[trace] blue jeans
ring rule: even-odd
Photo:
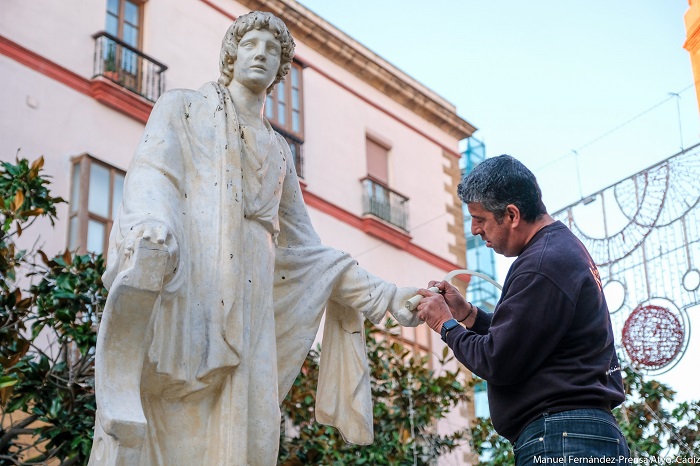
[[[543,464],[581,465],[586,464],[629,464],[624,461],[630,454],[626,441],[611,413],[597,409],[579,409],[550,414],[544,414],[526,427],[513,445],[516,466]]]

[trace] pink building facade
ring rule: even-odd
[[[104,253],[113,213],[119,204],[123,179],[155,99],[167,88],[196,88],[219,77],[218,56],[223,33],[237,16],[256,9],[270,11],[285,20],[298,46],[292,74],[269,96],[265,114],[298,154],[297,166],[311,219],[324,243],[352,254],[366,270],[402,286],[421,286],[466,265],[462,210],[455,193],[460,177],[458,143],[476,131],[450,103],[293,0],[105,0],[99,1],[3,0],[0,21],[0,160],[45,158],[45,172],[52,176],[52,193],[70,201],[59,208],[59,221],[52,230],[49,224],[34,228],[41,234],[38,244],[49,254],[66,249]],[[396,336],[419,352],[441,354],[444,344],[424,325]],[[441,430],[462,427],[468,422],[470,407],[463,407],[438,426]],[[469,464],[467,447],[445,459],[443,464]],[[22,238],[30,246],[37,238]]]

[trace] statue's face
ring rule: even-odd
[[[255,92],[265,92],[275,79],[280,65],[281,53],[281,45],[271,32],[265,29],[252,29],[241,38],[237,48],[237,54],[234,66],[233,80]]]

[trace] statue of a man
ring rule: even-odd
[[[137,388],[146,424],[139,455],[140,466],[214,465],[268,466],[276,464],[280,419],[279,403],[285,398],[315,338],[325,308],[326,319],[316,415],[318,421],[336,426],[350,442],[372,442],[372,413],[361,315],[378,324],[388,309],[404,326],[421,323],[402,306],[405,299],[415,293],[416,288],[398,288],[362,270],[349,255],[322,245],[309,220],[288,145],[263,117],[266,94],[288,73],[294,52],[294,42],[283,21],[269,13],[253,12],[239,17],[228,30],[222,44],[219,81],[208,83],[197,90],[176,89],[165,93],[155,106],[126,177],[123,202],[111,233],[106,284],[115,295],[128,266],[132,277],[150,275],[138,258],[138,249],[148,243],[168,251],[162,265],[164,279],[151,309],[140,310],[146,318]],[[98,344],[98,376],[97,380],[98,418],[106,437],[120,435],[109,413],[109,394],[121,380],[107,360],[121,357],[104,349],[116,344]],[[125,297],[107,304],[105,325],[134,308]],[[91,464],[100,464],[94,445]]]

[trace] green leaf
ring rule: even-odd
[[[55,419],[59,419],[62,412],[62,404],[60,399],[58,398],[54,398],[51,402],[51,403],[48,414],[50,418]]]
[[[15,377],[17,376],[9,375],[3,375],[1,376],[0,377],[0,389],[13,386],[15,385],[20,381]]]

